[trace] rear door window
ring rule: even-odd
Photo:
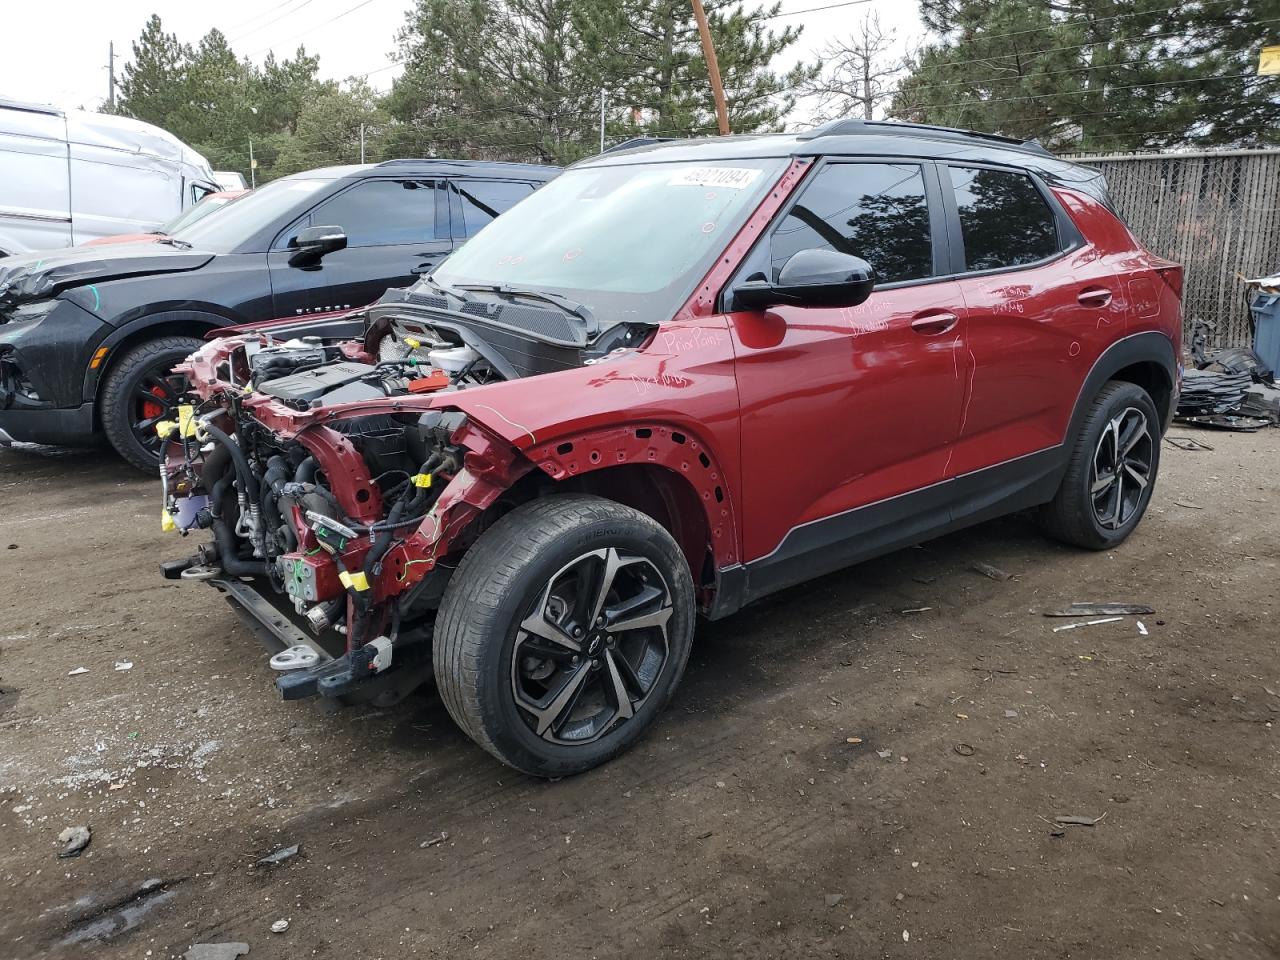
[[[434,181],[413,179],[369,180],[358,184],[319,205],[295,227],[336,225],[342,227],[348,238],[348,247],[408,244],[437,239],[448,239],[437,231],[437,195],[442,185]]]
[[[1060,250],[1055,214],[1030,176],[1011,171],[951,166],[949,170],[951,187],[955,197],[964,249],[965,269],[971,272],[1013,267],[1034,263],[1052,256]]]
[[[534,185],[529,182],[489,180],[459,180],[454,183],[460,206],[461,226],[455,224],[454,234],[461,237],[470,237],[499,215],[535,191]]]
[[[914,163],[835,163],[820,169],[775,230],[770,243],[771,275],[775,283],[782,267],[796,252],[808,249],[831,249],[863,258],[875,269],[877,284],[917,280],[933,276],[933,252],[929,212],[922,166]]]

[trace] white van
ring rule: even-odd
[[[72,246],[100,237],[125,233],[150,232],[218,188],[205,158],[161,128],[129,118],[0,100],[0,256]]]

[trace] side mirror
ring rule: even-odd
[[[290,266],[313,264],[329,253],[345,248],[347,244],[347,238],[342,226],[313,226],[301,230],[297,236],[290,241],[290,245],[296,249],[289,259]]]
[[[847,307],[860,305],[869,297],[874,287],[875,277],[873,268],[862,258],[831,250],[807,249],[798,252],[788,259],[780,271],[776,284],[763,279],[744,281],[732,291],[733,309],[760,310],[777,305]]]

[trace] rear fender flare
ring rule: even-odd
[[[1176,404],[1178,379],[1178,363],[1172,341],[1164,334],[1154,331],[1146,331],[1128,336],[1112,344],[1098,357],[1078,392],[1064,442],[1068,447],[1078,435],[1088,409],[1105,384],[1125,369],[1140,364],[1155,364],[1167,379],[1170,399],[1167,410],[1159,410],[1163,429],[1167,429],[1172,419],[1173,408]]]

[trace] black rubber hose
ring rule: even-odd
[[[267,563],[262,560],[241,560],[238,555],[238,548],[234,535],[223,520],[215,517],[211,523],[219,556],[219,563],[225,573],[235,576],[260,576],[267,574]]]
[[[293,477],[294,482],[303,483],[313,483],[316,475],[318,464],[313,456],[308,456],[298,464]]]
[[[220,429],[209,424],[205,424],[204,428],[209,435],[228,450],[236,469],[242,488],[250,502],[256,504],[260,502],[260,486],[250,467],[246,457],[238,442]]]

